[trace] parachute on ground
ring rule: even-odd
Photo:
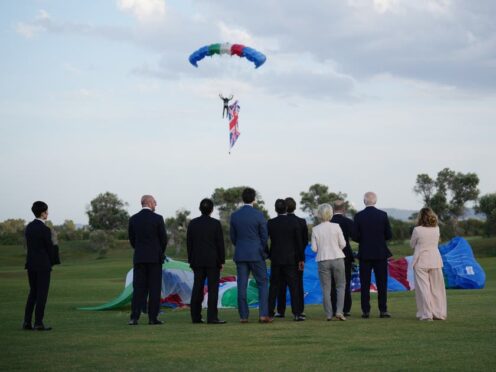
[[[216,54],[223,55],[234,55],[245,58],[255,64],[255,68],[258,68],[264,64],[266,60],[266,56],[262,53],[252,48],[240,44],[220,43],[208,45],[200,48],[191,54],[189,58],[189,61],[193,66],[198,67],[198,62],[207,56],[212,56]]]
[[[483,288],[485,284],[485,274],[483,269],[477,262],[467,241],[461,237],[457,237],[439,247],[444,266],[443,271],[447,288],[473,289]],[[161,302],[163,306],[180,307],[189,305],[194,279],[193,273],[187,263],[173,260],[169,258],[163,265]],[[401,291],[414,290],[414,286],[412,260],[413,256],[388,260],[388,291]],[[305,304],[322,304],[322,294],[315,257],[316,255],[309,244],[305,250],[306,260],[303,280],[304,284],[304,298]],[[222,277],[219,287],[219,293],[218,308],[237,308],[237,288],[235,276]],[[131,302],[133,288],[132,283],[133,269],[126,274],[125,287],[119,296],[105,304],[97,306],[80,308],[82,310],[107,310],[123,307]],[[258,292],[256,282],[250,278],[248,285],[247,297],[250,307],[258,306]],[[357,268],[352,274],[351,289],[355,292],[360,291],[360,282]],[[375,277],[372,273],[371,290],[376,291]],[[208,297],[207,286],[205,286],[205,295],[203,307],[207,306]],[[290,297],[288,293],[286,302],[290,303]]]

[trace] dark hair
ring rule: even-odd
[[[282,214],[286,213],[287,209],[287,205],[285,200],[283,199],[277,199],[275,203],[275,209],[278,214]]]
[[[209,215],[212,213],[214,206],[213,202],[211,199],[205,198],[200,202],[199,210],[201,211],[202,215]]]
[[[436,215],[431,208],[426,207],[421,209],[418,215],[417,220],[417,226],[432,227],[434,227],[438,225],[438,219]]]
[[[31,209],[36,218],[39,218],[44,211],[45,213],[48,209],[48,205],[45,202],[39,201],[35,201],[33,204]]]
[[[247,188],[244,189],[242,193],[242,199],[245,204],[247,204],[252,203],[255,199],[256,195],[256,191],[252,188],[247,187]]]
[[[287,212],[289,213],[293,213],[296,209],[296,203],[294,199],[290,197],[287,197],[285,200],[287,208]]]

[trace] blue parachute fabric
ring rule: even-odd
[[[189,62],[196,67],[198,67],[197,62],[204,58],[208,55],[210,55],[209,48],[209,46],[204,46],[199,49],[192,54],[191,54],[189,58]]]
[[[263,54],[254,49],[249,47],[245,47],[244,50],[244,57],[255,64],[255,68],[259,68],[262,64],[264,64],[266,60],[266,56]]]
[[[460,237],[456,237],[439,247],[443,262],[443,271],[445,278],[447,288],[470,289],[480,289],[485,287],[485,273],[482,267],[477,263],[470,245],[466,240]]]

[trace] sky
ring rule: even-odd
[[[495,154],[496,122],[496,3],[492,0],[319,0],[295,1],[255,0],[232,3],[224,0],[38,0],[12,1],[0,1],[0,216],[0,221],[10,218],[31,219],[30,205],[36,200],[48,202],[51,221],[61,223],[66,219],[87,224],[86,207],[99,193],[111,191],[127,203],[130,214],[138,211],[141,194],[154,194],[158,203],[157,212],[168,217],[184,207],[197,216],[199,200],[212,194],[215,188],[249,185],[258,190],[272,215],[275,199],[292,195],[299,202],[299,193],[320,182],[335,192],[344,192],[356,208],[361,210],[364,191],[376,191],[380,208],[419,209],[422,201],[412,190],[418,173],[434,175],[443,168],[479,174],[481,194],[496,192]],[[268,61],[257,70],[248,60],[226,56],[206,57],[196,68],[188,63],[188,56],[199,47],[218,42],[242,43],[265,53]],[[241,136],[229,155],[228,122],[222,118],[222,104],[218,94],[233,94],[240,104],[239,125]]]

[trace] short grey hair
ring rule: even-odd
[[[330,204],[325,203],[318,206],[317,215],[321,222],[329,221],[332,218],[333,214],[333,210]]]
[[[338,199],[334,201],[333,206],[334,211],[337,211],[344,212],[346,208],[346,204],[344,200],[340,199]]]
[[[151,195],[143,195],[141,198],[141,204],[142,206],[146,206],[149,202],[154,200],[154,197]]]
[[[373,206],[376,204],[377,200],[377,195],[373,192],[369,191],[364,194],[364,204],[367,206]]]

